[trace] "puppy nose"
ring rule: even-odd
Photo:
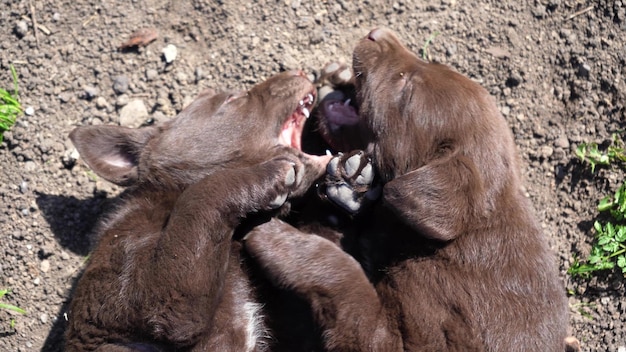
[[[385,31],[384,29],[376,28],[372,30],[371,30],[368,35],[367,38],[372,41],[377,41],[381,39],[384,35]]]

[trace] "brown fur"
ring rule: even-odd
[[[303,235],[288,225],[276,220],[255,229],[246,242],[246,247],[277,285],[293,289],[308,301],[325,332],[327,350],[337,351],[563,351],[567,322],[567,304],[555,261],[530,203],[522,192],[518,160],[512,134],[489,94],[476,83],[443,65],[424,62],[403,46],[393,33],[379,28],[361,40],[355,48],[353,65],[357,99],[375,165],[384,185],[382,199],[356,222],[358,248],[352,253],[358,262],[330,242],[318,237]]]
[[[300,196],[323,172],[326,159],[309,157],[290,147],[278,144],[281,127],[306,95],[314,91],[313,85],[299,73],[290,72],[277,75],[245,92],[234,94],[203,94],[177,117],[161,125],[136,129],[113,126],[91,126],[76,128],[70,136],[85,161],[100,176],[119,185],[130,186],[123,195],[118,209],[102,223],[98,231],[99,241],[75,290],[69,310],[66,337],[66,351],[244,351],[261,350],[268,341],[268,333],[247,265],[241,256],[240,236],[246,231],[241,225],[255,215],[272,215],[288,196]],[[252,332],[250,319],[258,319]]]

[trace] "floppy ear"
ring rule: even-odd
[[[477,220],[484,209],[480,201],[484,196],[482,181],[473,161],[465,156],[454,156],[441,160],[437,160],[416,170],[396,178],[385,185],[383,191],[383,202],[401,218],[403,222],[425,237],[436,240],[447,241],[454,239],[474,224],[468,222]]]
[[[100,125],[102,126],[87,126],[75,128],[69,136],[83,159],[98,175],[111,182],[121,186],[128,186],[137,181],[138,175],[137,167],[140,155],[145,145],[158,132],[156,127],[147,127],[136,129],[117,126]]]

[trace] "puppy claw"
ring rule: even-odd
[[[271,208],[269,209],[276,209],[280,207],[286,202],[288,194],[279,194],[275,199],[270,202],[268,206]]]
[[[296,182],[298,177],[302,177],[301,175],[297,175],[295,168],[295,164],[292,164],[293,167],[287,172],[285,179],[285,184],[288,188],[289,187],[293,186]]]
[[[331,159],[327,166],[326,185],[326,195],[328,199],[349,213],[354,214],[360,211],[368,204],[377,199],[381,196],[382,190],[382,186],[374,186],[375,172],[369,157],[364,151],[355,151],[347,155],[340,154]]]

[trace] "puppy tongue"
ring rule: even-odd
[[[289,117],[283,126],[279,138],[279,143],[285,145],[290,146],[296,149],[301,150],[301,142],[302,128],[301,124],[304,123],[304,117],[300,112],[295,112],[290,118]]]
[[[337,127],[344,125],[356,125],[359,121],[359,117],[357,113],[355,108],[349,104],[350,100],[344,102],[339,100],[335,101],[328,101],[323,104],[324,113],[329,124],[333,125]]]

